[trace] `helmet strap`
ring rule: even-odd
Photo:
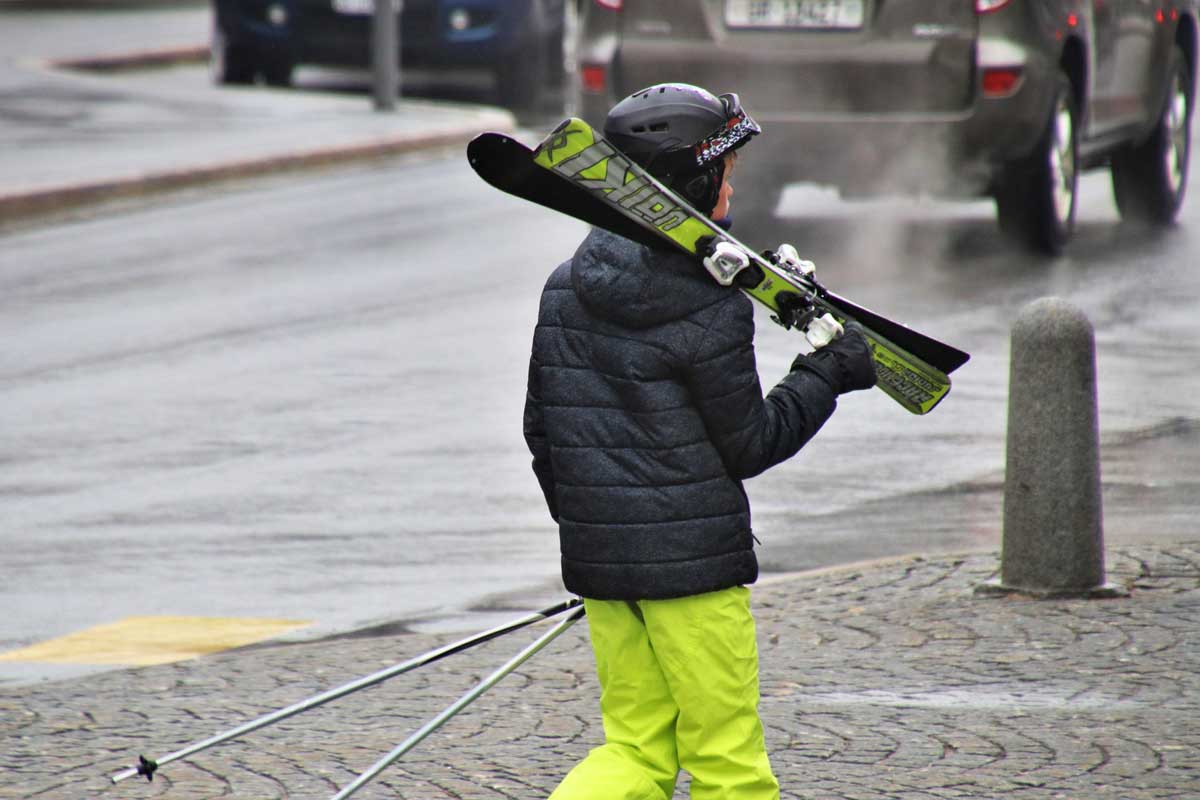
[[[725,166],[725,159],[717,159],[701,169],[698,175],[694,173],[690,176],[676,183],[681,194],[702,213],[710,215],[715,208],[718,202],[723,181]]]

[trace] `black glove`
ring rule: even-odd
[[[816,373],[826,380],[837,394],[871,388],[876,384],[876,371],[870,345],[861,326],[855,322],[848,322],[844,327],[844,333],[838,338],[809,354],[800,354],[792,364],[792,370],[803,369]]]

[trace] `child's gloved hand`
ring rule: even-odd
[[[792,365],[792,369],[806,369],[816,373],[825,379],[837,394],[841,394],[873,387],[877,381],[876,370],[870,344],[861,326],[855,322],[847,322],[842,335],[812,353],[799,355]]]

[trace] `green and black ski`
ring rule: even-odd
[[[785,327],[806,330],[826,313],[842,324],[852,320],[862,325],[870,341],[877,368],[879,388],[916,415],[930,412],[948,393],[951,385],[948,375],[968,360],[969,354],[856,305],[824,289],[798,259],[779,258],[776,254],[761,255],[731,236],[617,150],[581,119],[567,119],[533,151],[503,134],[485,133],[470,142],[467,155],[475,171],[494,187],[642,243],[661,248],[666,242],[698,257],[714,278],[723,284],[736,286],[771,310],[775,320]]]

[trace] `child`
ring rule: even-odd
[[[693,798],[779,798],[779,786],[770,768],[758,711],[758,656],[747,586],[758,578],[749,504],[741,482],[794,455],[834,411],[838,394],[874,386],[875,372],[868,342],[854,324],[825,347],[795,359],[788,374],[763,398],[753,350],[754,323],[751,303],[739,290],[717,284],[694,258],[670,249],[649,248],[596,228],[550,278],[543,292],[530,362],[524,429],[538,479],[559,532],[565,588],[584,598],[601,689],[600,702],[606,741],[570,772],[551,797],[557,800],[584,798],[671,798],[680,767],[690,773]],[[733,95],[716,96],[695,86],[665,83],[636,93],[612,107],[603,132],[611,143],[717,222],[728,222],[738,150],[761,130]]]

